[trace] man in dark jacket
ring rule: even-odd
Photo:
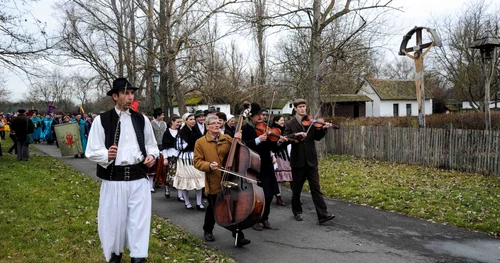
[[[29,147],[27,140],[28,134],[32,134],[34,131],[34,126],[32,122],[26,115],[24,109],[18,109],[18,116],[12,121],[11,125],[11,129],[15,132],[17,143],[17,161],[29,161]]]
[[[302,99],[296,99],[293,103],[296,114],[285,125],[285,136],[290,135],[298,141],[292,144],[290,165],[291,163],[293,181],[292,188],[292,211],[296,221],[302,221],[302,207],[300,197],[305,180],[308,181],[313,201],[317,212],[318,220],[320,224],[324,223],[334,218],[334,215],[328,214],[326,205],[320,189],[317,154],[315,146],[315,141],[321,140],[326,134],[327,129],[333,125],[329,122],[321,128],[311,127],[302,125],[302,119],[307,118],[306,101]]]

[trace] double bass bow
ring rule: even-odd
[[[260,156],[245,145],[237,138],[233,138],[230,150],[226,159],[225,167],[219,169],[223,172],[221,182],[222,190],[218,195],[214,206],[216,223],[221,226],[231,231],[236,232],[235,246],[237,246],[238,235],[239,231],[250,227],[256,224],[261,218],[264,211],[265,199],[263,189],[257,185],[257,177],[260,171]],[[244,113],[240,114],[238,122],[236,127],[235,134],[241,131],[243,120],[243,115],[249,111],[247,108]]]

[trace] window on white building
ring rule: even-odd
[[[393,116],[399,116],[399,105],[397,104],[393,104]]]
[[[406,116],[411,116],[412,115],[411,108],[411,104],[406,104]]]

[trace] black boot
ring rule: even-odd
[[[145,258],[131,258],[131,263],[146,263],[147,261],[147,259]]]
[[[121,262],[122,254],[117,255],[114,253],[112,253],[111,258],[109,262],[110,263],[119,263]]]

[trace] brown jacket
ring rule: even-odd
[[[231,147],[232,139],[229,135],[219,134],[219,140],[215,141],[213,137],[207,133],[196,141],[194,152],[194,165],[196,169],[205,172],[205,190],[206,194],[214,195],[221,192],[221,171],[217,170],[210,170],[210,162],[217,162],[220,166],[224,166],[225,159]]]

